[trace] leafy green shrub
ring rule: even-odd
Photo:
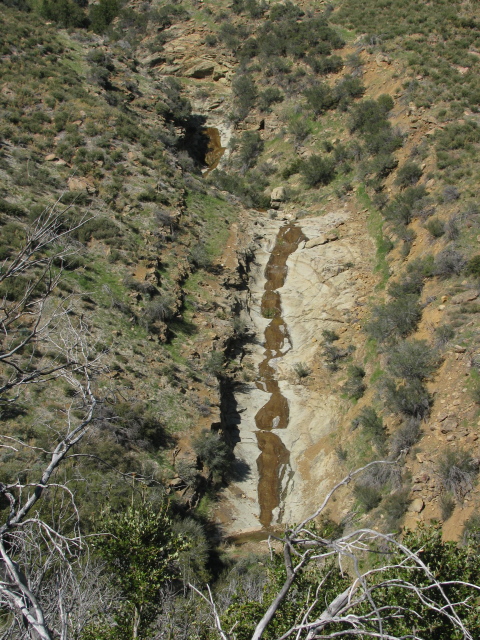
[[[157,321],[165,322],[174,316],[175,308],[175,300],[173,295],[168,292],[162,292],[161,295],[157,296],[146,305],[144,311],[144,321],[148,328]]]
[[[463,500],[464,496],[473,488],[473,483],[478,473],[478,465],[469,452],[459,448],[457,449],[448,449],[439,457],[437,465],[437,473],[441,483],[446,492],[453,494],[457,500]]]
[[[465,273],[472,276],[476,278],[480,278],[480,254],[479,254],[469,259],[466,266]]]
[[[330,183],[335,176],[335,166],[334,161],[330,158],[325,158],[319,155],[314,154],[304,161],[302,163],[300,169],[307,187],[314,187],[320,185],[326,185]]]
[[[423,171],[419,165],[413,162],[406,162],[402,168],[398,170],[396,180],[395,179],[396,184],[403,188],[414,185],[416,184],[422,175]]]
[[[322,114],[333,107],[337,102],[331,89],[326,83],[318,83],[306,90],[305,90],[304,94],[310,107],[317,116]]]
[[[258,106],[261,111],[267,113],[271,111],[271,107],[273,104],[282,102],[284,99],[284,95],[278,88],[274,87],[268,87],[267,89],[259,93],[258,100]]]
[[[254,166],[258,157],[262,152],[264,148],[264,143],[259,133],[255,131],[248,131],[244,132],[240,141],[238,153],[240,159],[242,163],[242,170],[244,172]]]
[[[462,540],[464,544],[474,544],[477,548],[480,543],[480,514],[474,512],[465,522],[462,536]]]
[[[247,116],[251,109],[255,106],[258,94],[253,78],[248,74],[244,73],[235,77],[232,83],[232,90],[235,97],[235,114],[238,120],[242,120]]]
[[[203,465],[207,467],[215,482],[230,474],[232,466],[232,460],[233,456],[226,443],[221,437],[219,433],[203,430],[201,434],[196,438],[192,442],[193,449]]]
[[[435,238],[439,238],[445,234],[445,224],[440,219],[436,218],[432,218],[424,225],[428,232]]]
[[[419,304],[417,295],[407,294],[389,302],[373,306],[370,318],[365,327],[366,331],[370,337],[384,343],[390,343],[405,337],[415,329],[421,318],[421,309]]]
[[[89,11],[89,15],[90,25],[93,31],[97,33],[104,33],[114,19],[118,15],[120,8],[119,0],[99,0],[99,2],[90,6]]]
[[[441,515],[443,522],[449,519],[453,513],[456,503],[454,498],[451,493],[447,492],[446,493],[442,493],[439,499],[439,504],[441,511]]]
[[[357,420],[369,438],[376,444],[382,448],[386,440],[386,431],[382,419],[373,407],[364,407],[360,413]]]
[[[403,341],[390,351],[388,361],[388,371],[394,376],[403,378],[407,380],[417,380],[422,381],[430,376],[438,366],[438,356],[425,340],[415,340]]]
[[[358,400],[364,395],[366,388],[364,381],[365,375],[365,370],[361,366],[353,364],[349,368],[348,373],[348,377],[347,381],[344,386],[344,388],[351,399]]]
[[[390,442],[389,443],[391,456],[394,458],[398,457],[402,451],[408,450],[419,440],[421,433],[419,423],[417,419],[409,419],[404,422],[404,424],[395,431],[390,438]]]
[[[401,225],[408,225],[421,207],[427,192],[423,186],[405,188],[403,192],[397,195],[394,199],[385,209],[383,214],[386,220],[390,220],[396,224]]]
[[[466,264],[466,260],[462,254],[452,247],[448,246],[435,257],[434,268],[434,274],[442,278],[448,278],[454,275],[459,275],[463,270]]]
[[[322,336],[326,343],[331,343],[335,341],[339,340],[339,336],[336,332],[332,330],[331,330],[326,329],[322,330]]]
[[[354,486],[354,496],[359,502],[361,506],[367,513],[378,506],[382,499],[382,495],[380,491],[376,488],[369,485],[359,483]]]
[[[388,523],[390,527],[404,516],[410,502],[409,493],[409,488],[403,488],[387,496],[382,503],[382,508],[385,513]]]
[[[382,387],[386,405],[392,412],[401,414],[416,419],[421,419],[428,416],[432,399],[428,392],[418,380],[409,380],[404,383],[398,383],[391,378],[385,377],[382,382]]]
[[[307,377],[312,374],[312,369],[306,364],[302,362],[299,362],[294,364],[293,368],[295,373],[299,379],[302,379]]]
[[[88,21],[86,16],[79,4],[71,0],[43,0],[40,6],[40,13],[45,19],[54,21],[64,28],[81,28],[88,26]]]

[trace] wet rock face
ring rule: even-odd
[[[313,511],[337,466],[329,440],[340,419],[337,397],[328,389],[323,380],[328,373],[318,369],[320,338],[323,329],[334,329],[348,325],[362,291],[358,273],[350,270],[349,263],[359,263],[371,248],[362,245],[357,233],[348,231],[348,213],[340,212],[300,220],[292,224],[287,220],[276,220],[255,216],[255,257],[250,266],[250,280],[244,303],[250,326],[255,328],[256,338],[246,346],[244,361],[257,375],[256,379],[235,391],[236,414],[231,416],[232,426],[238,436],[235,454],[249,472],[225,490],[223,498],[229,516],[222,523],[229,534],[273,528],[284,522],[297,522]],[[316,371],[309,378],[308,384],[301,384],[293,372],[299,362]],[[332,236],[325,244],[313,243],[307,248],[308,239]],[[302,237],[283,237],[289,228]]]

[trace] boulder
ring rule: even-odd
[[[408,511],[412,513],[420,513],[424,508],[424,502],[422,498],[415,498],[410,504],[408,508]]]
[[[329,240],[328,241],[327,236],[323,234],[315,238],[308,240],[305,244],[305,248],[309,249],[318,246],[326,244]]]
[[[81,177],[76,177],[74,176],[69,178],[67,183],[69,191],[85,191],[90,194],[96,193],[96,189],[93,183],[92,179]]]
[[[463,292],[456,295],[452,297],[451,302],[456,305],[459,304],[464,304],[472,301],[477,299],[479,294],[474,291],[466,291],[468,292]]]
[[[271,196],[271,201],[274,202],[284,202],[285,200],[285,190],[283,186],[281,186],[273,189]]]
[[[201,61],[188,69],[185,73],[185,76],[188,77],[198,79],[202,79],[207,77],[213,75],[215,68],[215,64],[210,61]]]

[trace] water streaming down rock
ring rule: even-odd
[[[259,376],[256,382],[257,387],[271,394],[269,400],[256,414],[255,421],[257,428],[256,437],[261,453],[257,460],[259,476],[258,497],[260,508],[260,521],[263,527],[269,527],[272,523],[274,509],[280,506],[282,482],[288,470],[289,460],[289,453],[279,437],[271,430],[287,428],[289,419],[289,408],[287,399],[282,395],[276,375],[275,360],[283,355],[291,347],[287,327],[281,315],[281,299],[278,289],[284,285],[287,272],[287,259],[296,249],[304,236],[301,229],[292,223],[281,228],[277,236],[276,241],[265,270],[266,283],[261,305],[262,316],[272,319],[265,330],[265,357],[259,366]]]
[[[205,172],[205,176],[218,166],[220,160],[225,152],[225,147],[222,146],[220,133],[218,129],[214,127],[207,127],[205,130],[205,134],[208,138],[208,143],[207,152],[205,157],[205,161],[208,167],[208,168]]]

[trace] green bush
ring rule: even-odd
[[[382,448],[386,440],[386,430],[382,419],[373,407],[364,407],[360,413],[357,420],[362,427],[367,436],[376,444]]]
[[[215,482],[229,475],[232,468],[232,462],[233,456],[226,443],[218,433],[206,430],[203,430],[201,434],[193,440],[192,445],[195,452],[202,464],[206,466]]]
[[[120,8],[119,0],[99,0],[98,3],[90,5],[89,14],[90,25],[93,31],[100,34],[105,32],[119,12]]]
[[[459,275],[465,267],[466,261],[463,255],[451,246],[448,246],[435,257],[434,268],[434,274],[442,278],[448,278],[454,275]]]
[[[480,278],[480,254],[479,254],[469,259],[467,263],[465,271],[467,275],[470,275],[476,278]]]
[[[439,238],[445,234],[445,225],[442,221],[437,218],[432,218],[427,221],[424,225],[428,232],[435,238]]]
[[[380,491],[376,488],[369,485],[357,483],[354,488],[354,496],[359,502],[361,506],[367,513],[378,506],[382,499],[382,495]]]
[[[294,364],[293,368],[296,375],[299,379],[302,379],[307,377],[312,374],[312,369],[306,364],[302,362],[299,362]]]
[[[242,163],[242,170],[245,172],[254,166],[258,157],[262,152],[264,148],[264,143],[259,133],[255,131],[245,131],[243,134],[239,144],[238,155]]]
[[[238,119],[242,120],[247,116],[251,109],[255,106],[258,95],[254,80],[250,75],[244,73],[235,77],[232,83],[232,90],[235,97],[235,114]]]
[[[393,458],[397,458],[402,451],[407,451],[419,440],[421,433],[418,419],[413,418],[405,421],[403,425],[396,430],[392,435],[389,443],[390,453]]]
[[[366,331],[370,337],[383,343],[391,343],[405,337],[415,329],[421,318],[421,308],[419,304],[417,295],[407,294],[389,302],[373,306],[370,318],[365,327]]]
[[[219,351],[212,351],[209,355],[204,365],[204,370],[209,373],[217,377],[221,377],[224,371],[224,356],[223,352]]]
[[[300,169],[307,187],[315,187],[321,185],[327,185],[335,178],[335,162],[330,158],[325,158],[319,155],[314,154],[304,161],[302,163]]]
[[[398,170],[396,179],[395,183],[401,187],[404,188],[415,185],[418,181],[422,175],[423,171],[419,165],[413,162],[406,162],[402,168]]]
[[[467,450],[459,449],[448,449],[439,457],[437,465],[437,473],[444,489],[454,495],[457,500],[463,500],[466,494],[473,488],[473,484],[478,472],[478,464]]]
[[[408,488],[404,488],[396,491],[385,498],[382,503],[382,507],[385,513],[389,526],[394,526],[394,524],[404,516],[410,502],[409,493],[410,493]]]
[[[258,106],[261,111],[267,113],[271,111],[271,107],[273,104],[282,102],[284,100],[284,96],[282,92],[276,87],[270,87],[265,90],[259,94],[258,99]]]
[[[438,366],[438,356],[425,340],[411,340],[409,341],[403,341],[390,351],[388,361],[388,370],[392,375],[409,380],[417,380],[422,381],[430,376]]]
[[[409,380],[406,382],[398,383],[391,378],[385,377],[382,382],[382,387],[386,405],[392,412],[401,414],[416,419],[422,419],[428,416],[432,399],[428,392],[418,380]]]
[[[64,28],[81,28],[88,26],[88,21],[85,13],[79,5],[72,0],[43,0],[40,6],[40,13],[45,19],[54,21]]]
[[[358,400],[364,395],[366,388],[364,381],[365,375],[365,370],[361,366],[353,364],[349,368],[348,373],[348,377],[347,381],[344,386],[344,387],[350,399]]]
[[[313,111],[317,116],[322,114],[333,107],[336,103],[335,97],[330,87],[324,83],[318,83],[304,92],[308,104]]]

